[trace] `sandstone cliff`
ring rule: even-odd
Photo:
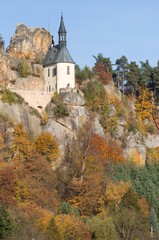
[[[50,46],[52,38],[51,34],[43,28],[30,28],[25,26],[25,25],[21,23],[17,25],[17,27],[15,33],[12,37],[10,41],[10,44],[6,50],[9,55],[17,58],[36,59],[39,61],[42,60],[39,58],[43,58],[47,51],[48,51],[48,47]]]

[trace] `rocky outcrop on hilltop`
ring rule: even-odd
[[[6,50],[9,55],[18,58],[35,59],[38,61],[40,61],[46,53],[47,52],[52,40],[52,37],[50,33],[43,28],[34,28],[25,26],[23,23],[21,23],[17,25],[15,33],[12,37],[10,41],[10,44]]]

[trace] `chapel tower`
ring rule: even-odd
[[[66,29],[64,23],[63,15],[61,15],[60,28],[59,26],[58,35],[58,45],[54,45],[54,41],[52,40],[51,46],[50,46],[43,62],[44,71],[45,79],[45,90],[48,92],[60,92],[61,89],[71,89],[75,88],[75,64],[67,48],[67,44],[66,37],[67,34]]]

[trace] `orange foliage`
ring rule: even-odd
[[[145,164],[145,160],[143,158],[142,154],[136,149],[131,149],[129,152],[129,157],[132,162],[136,165],[139,166],[143,166]]]
[[[23,213],[26,219],[33,222],[34,226],[38,228],[41,232],[45,232],[49,224],[49,223],[53,216],[53,214],[52,212],[45,209],[44,209],[38,205],[34,202],[30,201],[28,201],[24,203],[20,203],[18,207]]]
[[[45,159],[36,152],[33,149],[31,153],[31,150],[30,152],[26,158],[26,159],[17,170],[21,180],[26,184],[23,185],[26,185],[22,189],[21,194],[19,191],[19,197],[21,201],[25,200],[24,193],[25,191],[25,194],[27,190],[27,193],[28,197],[36,203],[43,207],[44,207],[55,210],[56,211],[58,203],[57,198],[57,194],[55,189],[56,183],[52,170],[49,163],[48,163],[46,159]]]
[[[87,176],[81,182],[81,179],[75,179],[72,181],[72,185],[71,188],[74,195],[70,200],[70,203],[75,207],[79,208],[81,212],[82,215],[85,215],[90,216],[90,215],[98,213],[100,208],[100,201],[102,194],[102,183],[103,177],[100,171],[98,174],[98,172],[95,174],[91,174]]]
[[[142,196],[139,200],[139,205],[141,209],[141,213],[147,218],[148,218],[150,214],[149,205],[148,201],[143,197]]]
[[[18,177],[13,167],[11,166],[5,166],[4,164],[4,167],[0,169],[0,204],[3,204],[9,206],[13,206],[15,204],[16,200],[16,195],[18,187],[19,181]]]
[[[93,67],[93,71],[94,70],[96,76],[102,84],[106,85],[107,84],[111,82],[112,80],[112,75],[109,71],[108,67],[107,67],[106,63],[102,62],[101,62],[97,64]]]
[[[108,143],[104,138],[96,134],[92,136],[91,141],[89,153],[91,155],[99,161],[101,162],[99,163],[105,164],[107,160],[110,160],[114,162],[119,162],[124,161],[123,151],[121,147],[114,142],[113,141]]]

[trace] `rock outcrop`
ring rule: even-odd
[[[0,100],[0,112],[8,116],[9,119],[15,123],[22,123],[28,132],[34,136],[37,136],[41,131],[41,127],[40,123],[41,121],[40,116],[36,110],[29,107],[26,103],[18,104],[13,104],[11,105],[7,103],[5,103]]]
[[[46,108],[46,111],[49,117],[49,120],[45,127],[45,131],[55,134],[62,148],[61,149],[63,150],[67,143],[67,139],[74,137],[76,138],[77,130],[78,132],[79,128],[83,126],[87,121],[91,121],[95,133],[104,136],[104,132],[99,122],[98,116],[96,116],[92,118],[89,111],[87,109],[84,105],[85,101],[84,97],[77,93],[67,92],[69,93],[62,93],[60,98],[64,100],[63,101],[67,106],[69,112],[69,116],[68,117],[58,118],[55,117],[53,110],[55,106],[54,103],[50,102]]]
[[[8,57],[2,52],[0,52],[0,85],[6,86],[9,80],[12,80],[16,78],[17,76],[16,72],[11,70],[10,65],[10,61]]]
[[[12,37],[10,41],[10,44],[6,50],[9,55],[17,58],[36,59],[37,61],[41,61],[41,57],[42,59],[46,53],[47,52],[52,40],[52,37],[50,33],[43,28],[35,28],[27,27],[22,23],[21,23],[17,25],[17,27],[15,33]]]

